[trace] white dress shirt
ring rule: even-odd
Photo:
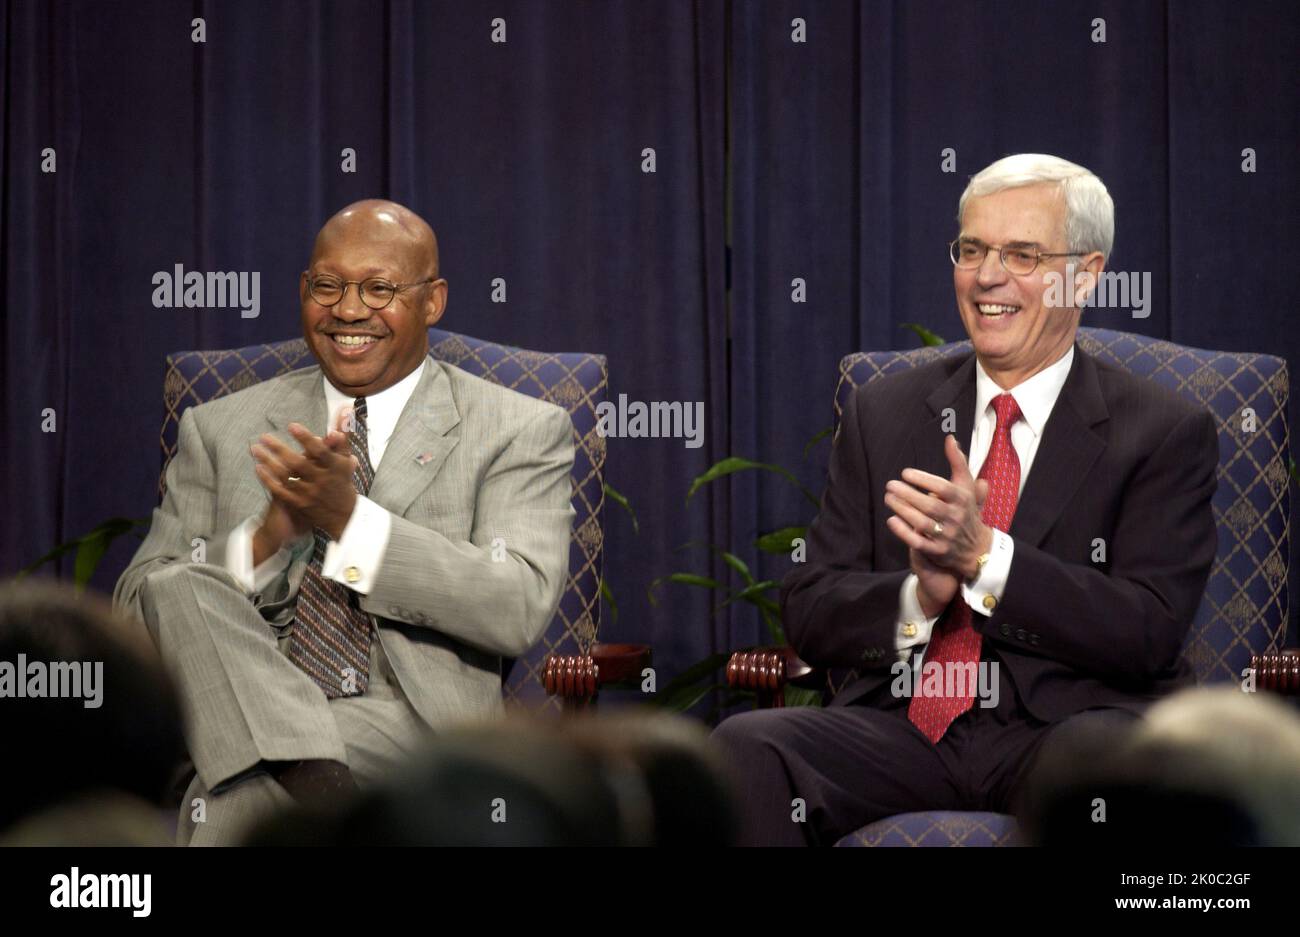
[[[336,581],[361,594],[368,594],[374,583],[391,531],[391,518],[388,511],[359,493],[354,509],[338,540],[328,543],[322,565],[322,575]],[[288,568],[295,553],[312,549],[313,537],[310,533],[291,544],[287,544],[257,567],[253,566],[253,536],[261,522],[261,515],[249,518],[232,532],[227,542],[225,566],[250,595],[263,591]],[[367,445],[372,466],[377,472],[399,418],[429,363],[427,356],[419,367],[393,386],[366,398]],[[338,427],[342,410],[352,407],[355,399],[340,392],[322,375],[329,427]]]
[[[1011,426],[1010,439],[1021,467],[1018,494],[1023,491],[1045,426],[1071,368],[1074,350],[1072,344],[1063,357],[1009,390],[1024,416]],[[974,581],[960,585],[962,599],[978,614],[990,616],[1002,598],[1014,553],[1014,541],[1006,532],[993,528],[990,557]],[[969,471],[976,478],[991,447],[997,420],[992,400],[1005,391],[985,372],[977,357],[975,419],[968,454]],[[939,615],[926,619],[917,595],[918,577],[911,572],[901,586],[896,642],[899,661],[906,660],[918,646],[928,644],[933,626]],[[916,654],[913,667],[920,669],[924,652],[923,646]],[[992,596],[988,608],[984,601]]]

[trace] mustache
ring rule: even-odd
[[[386,337],[388,333],[382,333],[370,331],[352,329],[345,327],[321,327],[316,330],[323,335],[331,335],[344,333],[359,336],[381,338]]]

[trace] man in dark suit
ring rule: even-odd
[[[1081,307],[1102,272],[1113,242],[1113,204],[1101,180],[1084,168],[1052,156],[1024,154],[999,160],[971,179],[959,205],[960,234],[950,247],[958,308],[975,350],[861,386],[848,400],[837,436],[821,509],[808,534],[807,557],[782,583],[782,615],[792,646],[811,665],[860,671],[827,707],[750,712],[726,720],[713,735],[742,778],[743,842],[828,844],[874,820],[919,809],[1014,811],[1031,793],[1035,758],[1081,757],[1136,718],[1151,701],[1193,680],[1179,652],[1202,595],[1217,545],[1212,509],[1218,454],[1215,420],[1208,411],[1087,355],[1074,343]]]

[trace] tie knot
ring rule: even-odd
[[[366,397],[358,397],[354,399],[353,408],[356,423],[360,426],[364,426],[366,421],[367,413]]]
[[[1015,422],[1021,418],[1022,413],[1016,400],[1010,393],[1003,393],[992,399],[997,418],[997,430],[1008,430]]]

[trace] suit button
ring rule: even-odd
[[[354,566],[348,566],[344,571],[344,577],[348,583],[355,583],[359,581],[361,577],[360,570]]]
[[[986,594],[982,600],[982,604],[985,609],[992,610],[997,606],[997,598],[991,594]]]
[[[1027,632],[1022,628],[1017,629],[1015,635],[1017,640],[1026,641],[1027,637]]]
[[[1000,626],[999,630],[1001,635],[1005,637],[1009,636],[1011,632],[1011,628],[1009,624],[1004,622]]]
[[[909,621],[904,624],[902,631],[903,636],[909,638],[915,637],[917,633],[917,627],[915,623]]]
[[[1031,633],[1029,637],[1029,643],[1033,646],[1038,646],[1039,642],[1039,636],[1035,633]]]

